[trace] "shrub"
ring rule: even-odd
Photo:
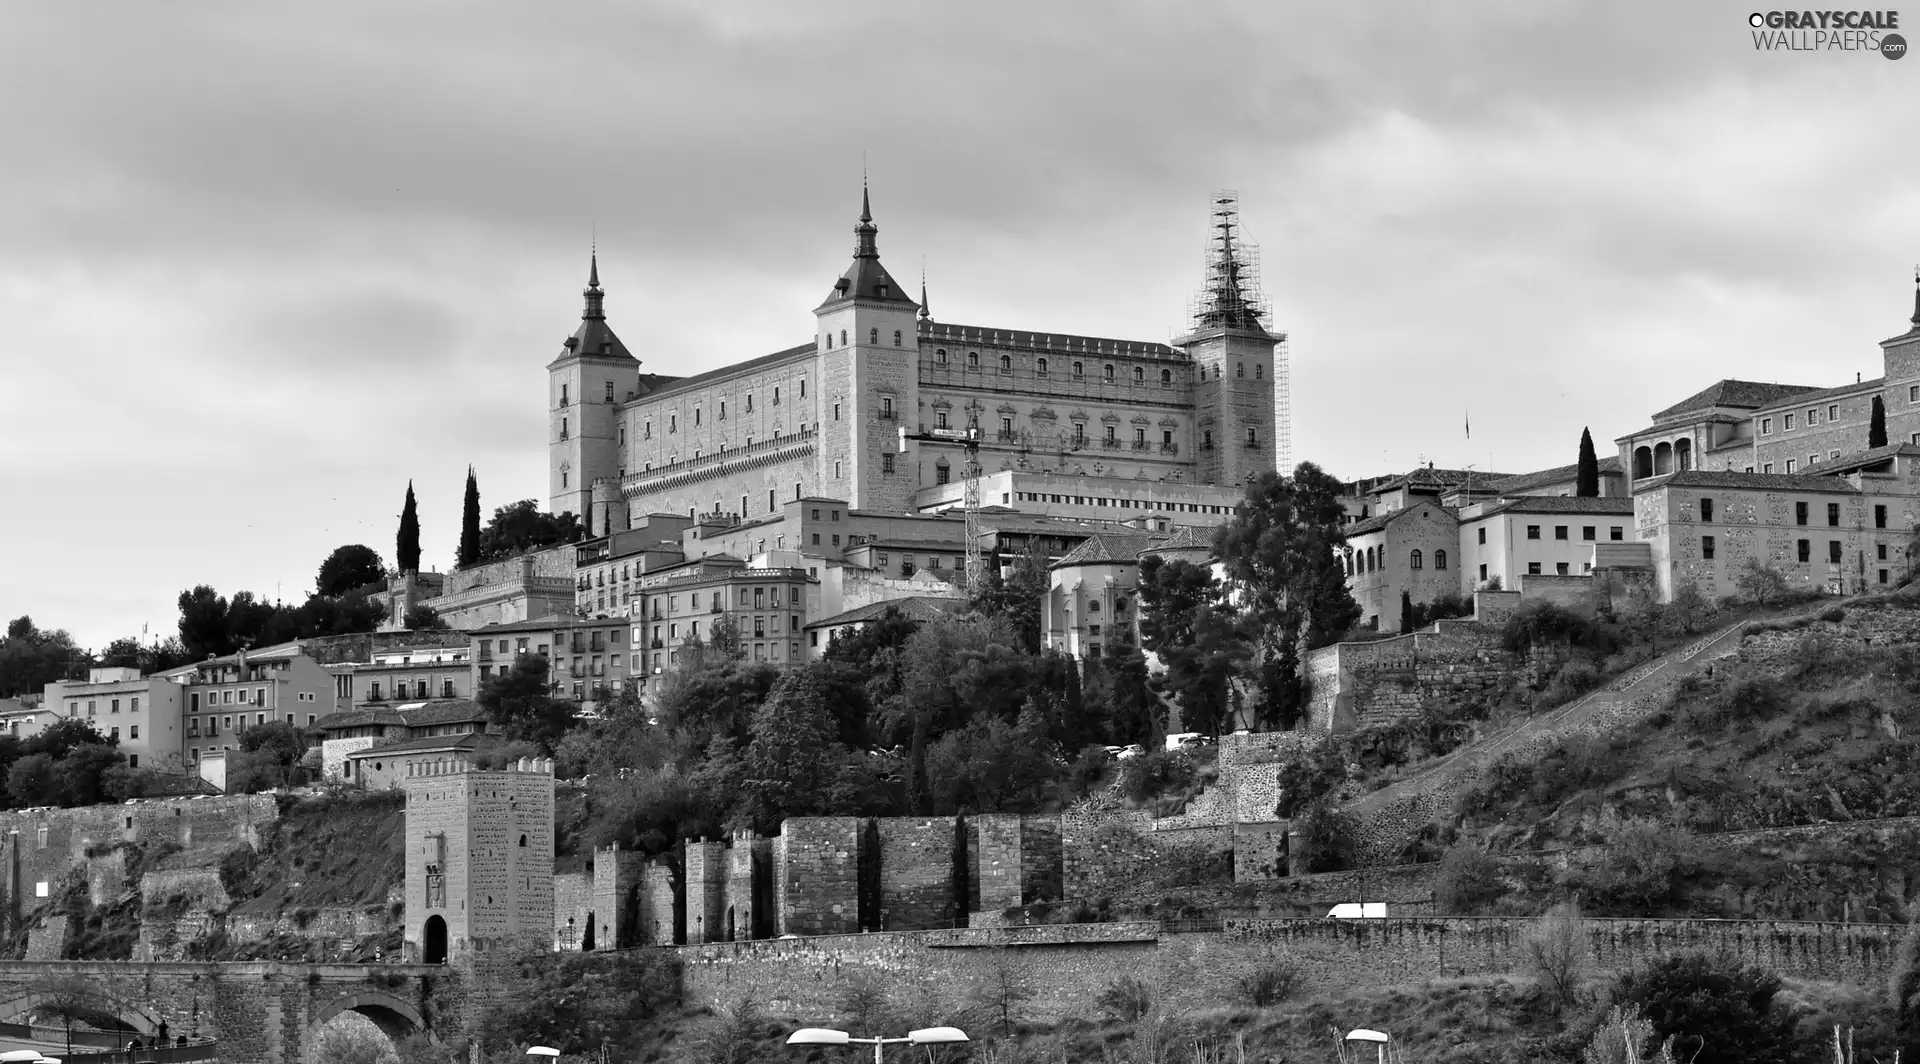
[[[1846,611],[1842,608],[1838,607],[1833,607],[1823,611],[1820,615],[1820,619],[1825,622],[1836,623],[1843,621],[1846,615]]]
[[[1675,1038],[1675,1058],[1701,1064],[1784,1064],[1790,1059],[1793,1019],[1772,1005],[1782,983],[1775,973],[1753,966],[1740,966],[1694,953],[1664,957],[1646,968],[1626,974],[1615,987],[1615,1001],[1622,1005],[1638,1005],[1659,1039]]]
[[[1698,844],[1692,835],[1653,821],[1630,819],[1614,824],[1605,831],[1606,847],[1580,860],[1567,871],[1566,885],[1591,902],[1596,910],[1606,915],[1632,916],[1653,915],[1672,904],[1684,878],[1696,869],[1699,863]]]
[[[1577,659],[1565,663],[1557,670],[1546,686],[1534,699],[1535,709],[1546,709],[1562,705],[1577,698],[1598,686],[1603,678],[1595,667],[1587,661]]]
[[[1106,987],[1099,996],[1098,1004],[1102,1012],[1118,1022],[1129,1023],[1136,1022],[1148,1014],[1152,1007],[1154,995],[1151,986],[1137,977],[1129,975],[1121,977]]]
[[[1310,873],[1338,871],[1351,867],[1356,851],[1357,827],[1352,817],[1320,802],[1308,810],[1296,823],[1305,857],[1306,871]]]
[[[1510,617],[1502,632],[1505,648],[1514,653],[1524,653],[1536,646],[1582,647],[1601,653],[1613,650],[1611,637],[1591,621],[1550,602],[1536,602],[1523,606]]]
[[[1562,1012],[1573,1003],[1586,979],[1588,964],[1585,924],[1572,904],[1558,906],[1528,934],[1522,944],[1522,957],[1527,973],[1537,979],[1548,994],[1556,1013]]]
[[[1237,987],[1242,998],[1250,1005],[1260,1008],[1269,1007],[1289,998],[1295,989],[1299,976],[1297,969],[1289,965],[1269,961],[1237,980]]]
[[[1194,781],[1194,771],[1192,761],[1184,751],[1172,751],[1160,750],[1132,758],[1122,763],[1121,786],[1127,797],[1136,803],[1144,802],[1153,797],[1187,787]]]
[[[1450,916],[1467,916],[1486,915],[1490,906],[1503,892],[1498,861],[1470,841],[1462,841],[1449,848],[1441,861],[1434,889],[1434,900],[1440,914]]]
[[[1746,567],[1735,578],[1735,584],[1742,596],[1759,605],[1766,606],[1779,602],[1785,597],[1788,587],[1786,579],[1780,572],[1764,565],[1757,559],[1749,559]]]

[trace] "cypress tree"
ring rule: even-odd
[[[1403,589],[1400,601],[1400,629],[1402,633],[1408,633],[1414,631],[1415,621],[1413,606],[1410,599],[1410,593]]]
[[[409,480],[397,536],[396,552],[398,568],[403,572],[417,572],[420,561],[420,533],[415,495],[412,485]]]
[[[473,469],[470,465],[465,490],[460,538],[455,566],[465,567],[475,564],[479,559],[480,521],[480,503],[476,477]]]
[[[1869,449],[1887,446],[1888,440],[1884,405],[1881,396],[1875,395],[1872,401],[1868,446]]]
[[[1583,428],[1578,455],[1576,490],[1576,497],[1599,497],[1599,475],[1598,462],[1589,428]]]
[[[968,859],[968,839],[967,822],[964,813],[955,815],[952,857],[952,890],[955,909],[954,926],[960,928],[968,927],[968,916],[972,905]]]

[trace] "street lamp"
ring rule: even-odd
[[[1382,1032],[1365,1029],[1355,1029],[1344,1038],[1348,1042],[1370,1042],[1376,1044],[1377,1052],[1377,1061],[1381,1064],[1386,1064],[1389,1047],[1391,1041],[1390,1036]]]
[[[549,1060],[557,1059],[560,1055],[559,1050],[550,1047],[540,1046],[532,1046],[526,1050],[524,1056],[531,1058]]]
[[[911,1031],[905,1037],[889,1038],[874,1037],[856,1038],[843,1031],[831,1029],[809,1028],[794,1032],[785,1042],[789,1045],[829,1045],[870,1044],[874,1046],[874,1064],[883,1064],[883,1047],[887,1044],[905,1044],[926,1045],[962,1043],[971,1041],[964,1032],[954,1027],[933,1027]]]

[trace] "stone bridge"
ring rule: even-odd
[[[169,1041],[180,1035],[217,1040],[220,1060],[250,1064],[304,1064],[306,1044],[320,1026],[346,1010],[363,1014],[394,1039],[459,1024],[462,995],[456,975],[444,965],[217,962],[0,961],[0,1022],[11,1021],[56,1001],[77,1003],[73,1010],[96,1016],[101,1024],[117,1023],[144,1043],[159,1035],[164,1023]]]

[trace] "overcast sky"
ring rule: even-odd
[[[1435,462],[1519,471],[1572,462],[1580,427],[1590,425],[1603,453],[1655,411],[1725,375],[1826,386],[1880,373],[1877,341],[1906,329],[1920,249],[1920,63],[1860,52],[1756,53],[1743,6],[1598,3],[907,3],[77,4],[9,3],[0,52],[0,613],[71,630],[85,646],[175,625],[178,591],[200,582],[300,601],[333,546],[364,541],[392,562],[396,519],[409,478],[418,492],[427,566],[451,563],[465,467],[477,466],[484,509],[544,493],[544,366],[577,323],[590,236],[597,231],[610,322],[649,371],[685,375],[808,341],[815,306],[848,261],[865,152],[883,260],[906,282],[926,263],[935,316],[958,323],[1163,341],[1200,281],[1209,194],[1236,188],[1294,364],[1295,453],[1349,479]]]

